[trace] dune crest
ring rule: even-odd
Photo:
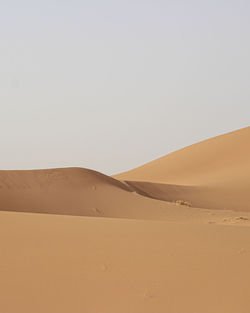
[[[0,171],[0,210],[5,211],[30,212],[33,213],[48,213],[66,215],[91,216],[150,219],[159,219],[164,218],[166,206],[173,206],[173,204],[169,204],[153,200],[137,193],[130,187],[126,184],[113,178],[98,172],[92,170],[80,168],[59,168],[55,169],[44,170]]]
[[[250,211],[250,143],[250,127],[242,129],[206,140],[172,153],[166,156],[146,164],[133,170],[113,176],[114,178],[125,181],[130,185],[135,187],[149,196],[166,201],[173,201],[178,197],[191,202],[194,206],[215,209],[225,209]]]
[[[250,144],[250,127],[242,129],[201,142],[175,152],[133,170],[111,177],[95,171],[81,168],[68,168],[44,170],[10,171],[0,171],[0,210],[6,210],[45,213],[93,216],[133,218],[164,218],[164,207],[173,205],[167,202],[183,201],[188,202],[194,207],[210,209],[223,209],[239,211],[250,211]]]
[[[245,181],[249,180],[249,171],[245,172],[246,169],[250,170],[250,126],[242,129],[205,140],[169,154],[165,156],[134,169],[120,174],[114,175],[113,177],[120,180],[145,181],[151,182],[186,185],[216,185],[220,183],[230,183],[230,180]]]

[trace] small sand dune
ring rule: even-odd
[[[0,171],[0,210],[39,213],[47,213],[69,215],[110,217],[150,219],[160,219],[165,217],[166,213],[165,208],[174,205],[153,200],[138,194],[132,190],[126,184],[98,172],[86,169],[78,168],[66,168],[62,169],[40,170],[16,171]]]

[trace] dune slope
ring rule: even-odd
[[[241,210],[250,211],[250,126],[243,129],[213,138],[190,146],[175,152],[130,171],[114,176],[114,178],[126,181],[130,185],[151,197],[167,201],[171,201],[181,199],[191,202],[193,206],[207,208]]]
[[[236,131],[219,136],[194,144],[151,162],[130,171],[113,176],[121,180],[145,181],[181,185],[216,185],[222,183],[230,184],[237,183],[245,183],[250,181],[249,173],[250,165],[250,126]]]
[[[81,168],[63,168],[61,169],[39,170],[15,171],[0,171],[0,210],[39,213],[46,213],[91,216],[132,218],[151,219],[163,219],[166,213],[166,208],[174,205],[162,202],[153,200],[133,192],[126,184],[98,172]]]
[[[0,212],[0,269],[1,273],[0,286],[0,311],[6,313],[71,313],[94,313],[98,312],[109,313],[167,313],[193,313],[197,312],[208,313],[248,313],[250,309],[250,290],[249,286],[250,276],[250,227],[194,224],[190,223],[93,218],[9,212]]]

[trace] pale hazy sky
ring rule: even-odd
[[[0,5],[0,169],[16,169],[78,166],[96,169],[108,174],[132,168],[182,147],[216,135],[249,125],[250,117],[250,0],[196,0],[142,0],[104,0],[56,0],[1,0]]]

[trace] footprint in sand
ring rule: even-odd
[[[151,299],[155,298],[155,296],[150,290],[146,290],[144,294],[143,293],[143,298],[146,299]]]
[[[235,224],[244,223],[250,220],[246,217],[242,216],[237,216],[239,217],[232,217],[224,218],[222,221],[222,223],[231,224]]]
[[[235,220],[238,221],[248,221],[248,218],[247,217],[239,216],[240,217],[235,217]]]
[[[100,209],[96,208],[92,208],[92,210],[95,214],[100,215],[102,215],[102,211]]]
[[[250,253],[250,249],[241,248],[238,252],[238,254],[243,254]]]

